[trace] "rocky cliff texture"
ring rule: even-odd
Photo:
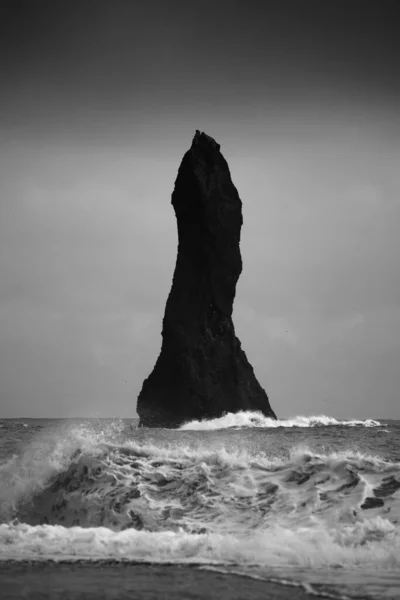
[[[257,410],[270,417],[276,418],[265,392],[259,383],[235,333],[232,316],[236,285],[242,269],[242,264],[239,244],[242,221],[242,204],[237,191],[232,182],[228,165],[220,151],[220,145],[208,135],[196,131],[191,147],[184,156],[178,172],[172,197],[172,204],[176,213],[179,243],[177,260],[171,290],[167,301],[163,323],[161,352],[150,376],[144,382],[136,405],[142,427],[177,427],[188,420],[217,418],[226,412],[237,412],[241,410]]]

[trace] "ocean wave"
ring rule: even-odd
[[[182,444],[161,445],[128,441],[118,444],[100,436],[93,437],[69,434],[63,443],[42,447],[34,454],[31,447],[23,456],[16,456],[0,467],[0,477],[3,484],[0,491],[0,520],[5,521],[15,518],[32,525],[47,523],[71,526],[106,526],[116,530],[130,528],[152,531],[183,529],[191,533],[214,531],[239,533],[250,528],[269,528],[276,521],[285,526],[300,522],[309,523],[317,516],[331,522],[354,522],[363,518],[364,511],[381,515],[390,514],[390,519],[400,518],[399,502],[400,464],[375,456],[353,451],[318,453],[304,446],[293,447],[289,454],[271,457],[262,452],[252,452],[245,448],[231,452],[224,448],[195,448]]]
[[[213,430],[229,428],[251,427],[266,428],[273,428],[284,427],[291,428],[295,427],[302,428],[316,427],[337,426],[342,426],[355,427],[359,426],[366,427],[379,427],[383,425],[380,422],[372,419],[360,420],[355,419],[347,420],[339,420],[325,415],[309,416],[297,416],[292,418],[280,420],[276,420],[266,417],[259,412],[252,412],[243,411],[236,413],[228,413],[219,418],[209,420],[193,421],[186,423],[179,428],[183,430]]]
[[[117,421],[107,425],[104,429],[98,430],[86,425],[59,427],[41,434],[37,434],[31,442],[26,445],[23,452],[19,454],[15,453],[0,463],[0,522],[16,510],[18,505],[24,501],[28,502],[38,494],[46,489],[52,479],[69,468],[73,464],[77,457],[85,453],[89,456],[95,457],[102,452],[102,444],[117,437],[122,427],[121,422]]]
[[[179,431],[168,445],[163,438],[158,444],[145,438],[121,439],[121,425],[114,424],[105,430],[95,431],[88,427],[76,427],[37,437],[21,455],[15,455],[0,466],[0,559],[123,560],[272,567],[337,566],[357,566],[398,569],[400,565],[400,463],[370,454],[349,450],[318,452],[304,445],[296,445],[286,452],[272,456],[260,448],[255,452],[245,443],[233,450],[223,446],[213,447],[208,439],[196,446],[188,444],[188,433],[181,440]]]
[[[270,568],[295,567],[314,567],[367,566],[400,569],[400,536],[393,524],[379,516],[346,528],[338,535],[337,531],[321,527],[289,529],[275,526],[266,531],[254,531],[244,535],[208,533],[196,534],[180,531],[162,531],[154,532],[133,530],[115,531],[105,527],[66,527],[59,525],[0,524],[0,560],[75,560],[79,559],[94,560],[105,559],[167,563],[215,564],[266,567]]]

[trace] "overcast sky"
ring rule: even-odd
[[[400,92],[398,26],[391,1],[204,1],[13,1],[0,3],[0,417],[135,416],[136,399],[144,379],[153,367],[161,346],[161,322],[176,260],[177,230],[170,199],[178,168],[197,128],[218,140],[243,203],[242,251],[244,270],[238,284],[234,315],[237,333],[278,417],[322,413],[338,417],[400,417],[400,282],[398,264],[400,253]]]

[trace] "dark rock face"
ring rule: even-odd
[[[226,412],[237,412],[243,410],[257,410],[269,417],[276,418],[265,392],[258,382],[235,333],[232,316],[236,285],[242,269],[242,263],[239,245],[242,222],[241,200],[232,182],[228,165],[220,151],[220,144],[205,134],[197,131],[191,147],[184,156],[178,172],[172,197],[172,204],[176,213],[179,243],[177,260],[171,290],[166,304],[162,334],[162,349],[152,373],[144,382],[138,400],[137,409],[142,427],[177,427],[186,421],[220,417]]]

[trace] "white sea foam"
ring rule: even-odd
[[[120,426],[120,422],[110,424],[106,430],[95,431],[90,427],[83,425],[46,431],[43,435],[39,434],[27,445],[22,453],[13,455],[0,464],[0,521],[11,511],[15,510],[18,503],[25,498],[29,500],[36,494],[45,489],[50,479],[68,468],[74,457],[86,452],[94,457],[102,451],[102,443],[113,438],[116,429]]]
[[[354,419],[348,420],[338,420],[332,417],[323,415],[311,416],[297,416],[292,418],[280,420],[276,420],[266,417],[259,412],[252,412],[243,411],[236,413],[228,413],[221,417],[211,420],[191,421],[181,426],[181,430],[214,430],[236,427],[256,427],[263,428],[294,427],[305,428],[323,426],[346,426],[353,427],[357,426],[372,427],[377,427],[382,426],[380,422],[371,419],[361,420]]]
[[[112,559],[159,562],[204,563],[242,565],[255,565],[267,567],[317,567],[360,566],[364,567],[400,569],[400,536],[394,525],[380,516],[342,528],[341,532],[321,526],[290,528],[275,526],[266,531],[255,531],[245,535],[218,534],[214,533],[193,534],[182,531],[164,531],[152,532],[130,529],[123,531],[114,531],[104,527],[89,528],[48,525],[0,524],[0,559],[26,560],[71,559]]]
[[[260,568],[262,574],[273,568],[288,577],[293,569],[355,567],[364,570],[400,570],[400,463],[380,456],[346,448],[332,451],[329,446],[318,451],[302,442],[271,453],[272,432],[257,436],[257,445],[248,444],[255,437],[250,430],[198,435],[196,431],[161,432],[151,438],[148,432],[129,430],[134,439],[121,438],[121,425],[113,424],[100,431],[86,425],[35,437],[20,455],[14,455],[0,467],[0,560],[77,560],[121,560],[225,565],[234,568]],[[290,439],[299,439],[293,430]]]

